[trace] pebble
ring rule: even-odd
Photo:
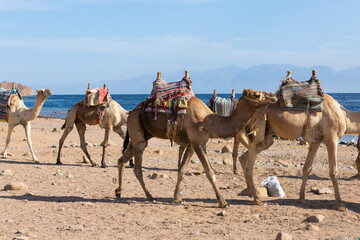
[[[200,162],[198,158],[193,158],[192,160],[191,158],[191,163],[194,164],[199,164]]]
[[[226,145],[222,148],[221,152],[223,153],[232,152],[232,148],[228,145]]]
[[[63,175],[63,174],[60,170],[59,168],[54,175],[64,176]]]
[[[60,129],[58,128],[53,128],[52,132],[60,132]]]
[[[223,165],[231,165],[233,163],[232,159],[227,158],[223,158]]]
[[[71,174],[69,174],[65,176],[68,177],[66,178],[72,179],[75,177]]]
[[[23,235],[19,235],[21,236],[17,236],[12,239],[14,240],[28,240],[29,238],[30,237]]]
[[[275,240],[290,240],[294,239],[292,237],[292,235],[288,234],[289,233],[279,232],[277,235]]]
[[[50,148],[58,148],[60,146],[56,145],[51,145]]]
[[[161,173],[152,173],[154,174],[150,175],[150,179],[160,179],[158,178],[168,179],[169,178],[167,174]]]
[[[19,182],[12,182],[14,183],[7,184],[4,188],[4,190],[8,190],[6,191],[11,190],[9,191],[14,190],[28,190],[28,186],[26,184]]]
[[[200,233],[200,231],[198,230],[196,230],[192,232],[191,231],[190,235],[199,235]]]
[[[308,230],[315,230],[316,231],[320,229],[319,227],[310,223],[306,225],[305,229]]]
[[[225,216],[226,215],[226,211],[224,210],[221,211],[221,212],[216,215],[219,216]]]
[[[310,191],[320,195],[323,194],[332,194],[332,190],[326,187],[322,187],[318,188],[312,187],[310,190]]]
[[[335,236],[337,237],[330,239],[333,240],[347,240],[351,239],[343,235],[338,235],[340,236]]]
[[[314,215],[307,218],[306,221],[311,222],[317,223],[322,222],[325,218],[325,216],[320,214],[316,215]]]
[[[13,175],[11,170],[4,170],[0,172],[0,175],[3,176],[12,176]]]
[[[165,153],[160,149],[158,150],[157,150],[154,152],[160,155],[163,155]]]
[[[68,230],[76,232],[74,231],[83,231],[83,226],[81,225],[73,225],[69,226],[69,229]]]

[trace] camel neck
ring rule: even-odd
[[[231,116],[227,117],[223,117],[213,114],[206,119],[207,124],[207,129],[212,139],[213,138],[223,138],[234,137],[240,130],[244,128],[248,121],[254,113],[256,109],[247,99],[241,98],[238,103],[236,108]]]
[[[34,105],[33,108],[25,110],[29,113],[26,116],[27,119],[24,119],[28,121],[35,119],[39,114],[45,101],[45,98],[43,96],[37,95],[37,97]]]
[[[345,109],[344,110],[346,118],[346,134],[359,134],[360,132],[360,112],[355,112]]]

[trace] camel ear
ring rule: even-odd
[[[244,89],[242,95],[247,96],[249,91],[247,90],[249,89]]]
[[[39,90],[36,90],[37,93],[39,93]]]

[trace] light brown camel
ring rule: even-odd
[[[31,126],[30,121],[31,121],[38,117],[42,107],[47,97],[49,97],[52,93],[50,89],[41,89],[37,91],[37,95],[36,100],[34,106],[30,109],[26,107],[22,99],[15,97],[10,104],[10,107],[8,108],[7,115],[8,131],[7,135],[5,148],[2,154],[5,159],[7,156],[7,149],[10,142],[11,135],[14,127],[21,124],[24,127],[28,145],[29,146],[32,158],[35,162],[39,162],[39,161],[34,152],[31,139]]]
[[[308,152],[303,169],[303,177],[299,196],[300,194],[299,202],[305,202],[305,189],[307,180],[312,168],[313,161],[316,153],[321,143],[325,144],[328,152],[329,174],[334,188],[336,205],[337,209],[342,211],[347,210],[341,201],[338,183],[337,150],[337,145],[340,138],[345,134],[360,134],[360,112],[353,112],[346,109],[330,96],[325,94],[325,99],[323,103],[323,111],[319,112],[309,113],[309,118],[305,112],[280,110],[280,102],[269,105],[266,111],[266,116],[267,120],[263,119],[258,124],[262,130],[266,128],[266,135],[259,134],[247,145],[248,151],[243,154],[239,159],[244,171],[245,177],[249,191],[254,197],[256,203],[260,205],[264,204],[259,199],[256,193],[253,180],[253,167],[258,153],[270,147],[273,143],[272,135],[275,134],[285,138],[294,139],[299,138],[302,134],[304,124],[309,120],[307,130],[302,137],[310,144]],[[312,77],[316,77],[316,72],[314,69]],[[263,138],[260,141],[255,138]],[[287,75],[290,76],[290,71]]]
[[[59,141],[59,146],[57,160],[56,164],[62,164],[60,159],[62,147],[67,136],[72,130],[75,123],[80,139],[80,146],[83,151],[93,166],[98,166],[91,158],[87,150],[85,139],[86,124],[91,125],[99,125],[100,127],[105,129],[105,134],[103,142],[101,144],[103,148],[101,164],[102,169],[107,167],[105,160],[105,150],[108,145],[109,136],[111,130],[119,134],[120,137],[124,139],[125,135],[121,127],[126,123],[128,116],[128,112],[121,107],[115,100],[111,99],[108,107],[104,111],[102,119],[98,123],[96,119],[99,112],[100,106],[86,106],[85,99],[75,104],[70,110],[69,110],[63,126],[64,132],[62,136]],[[90,91],[90,84],[88,89]]]
[[[200,99],[193,97],[189,100],[186,114],[178,117],[176,133],[173,140],[180,145],[186,146],[186,150],[178,172],[178,178],[174,196],[174,202],[178,204],[182,202],[180,195],[180,186],[191,156],[195,151],[203,166],[207,177],[215,191],[220,208],[229,206],[220,193],[216,185],[216,178],[209,164],[205,148],[207,141],[211,138],[225,138],[233,136],[245,126],[252,117],[256,109],[263,105],[276,102],[277,98],[273,93],[244,89],[243,96],[239,101],[236,109],[232,115],[228,117],[220,117],[214,114]],[[172,118],[169,115],[158,113],[155,121],[153,112],[143,112],[142,108],[137,108],[130,112],[128,119],[128,127],[127,136],[124,142],[124,149],[126,149],[122,157],[118,159],[119,179],[119,186],[115,191],[115,195],[120,199],[123,186],[123,173],[126,162],[135,155],[135,165],[134,172],[142,187],[149,201],[155,200],[146,187],[143,179],[142,170],[142,156],[149,139],[156,137],[164,139],[168,139],[166,132],[167,121]],[[126,148],[129,141],[129,136],[131,140],[130,145]],[[187,79],[187,71],[185,77]]]

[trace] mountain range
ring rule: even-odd
[[[360,67],[356,67],[344,70],[338,71],[326,66],[322,66],[300,67],[288,64],[284,65],[276,64],[263,64],[245,68],[241,68],[236,66],[232,66],[200,72],[191,71],[191,69],[186,69],[169,74],[163,74],[162,77],[166,82],[176,81],[180,81],[184,74],[184,70],[189,70],[189,76],[192,81],[192,86],[195,93],[212,93],[215,88],[218,93],[231,93],[232,89],[237,93],[241,93],[244,88],[252,88],[256,90],[262,90],[274,92],[277,90],[288,71],[292,71],[291,76],[298,81],[305,81],[310,79],[313,69],[317,70],[317,78],[320,80],[323,91],[329,93],[360,93]],[[124,79],[106,80],[102,82],[97,82],[94,87],[102,87],[105,82],[110,89],[110,93],[117,94],[150,94],[152,87],[152,83],[156,78],[156,71],[154,73],[132,78]],[[67,84],[48,86],[58,94],[65,94],[63,93],[76,94],[83,93],[87,88],[87,83],[75,83],[71,84]]]

